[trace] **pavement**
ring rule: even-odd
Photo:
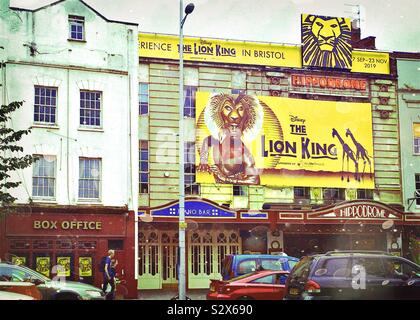
[[[138,290],[138,300],[170,300],[178,295],[178,289],[162,289],[158,290]],[[193,300],[206,300],[206,294],[210,291],[207,289],[190,289],[186,291],[186,296]]]

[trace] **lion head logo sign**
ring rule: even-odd
[[[351,25],[350,19],[333,17],[309,15],[302,15],[301,36],[302,34],[302,60],[303,66],[336,68],[347,69],[351,69],[352,65]]]
[[[259,184],[260,180],[259,175],[255,166],[255,161],[251,153],[244,142],[249,142],[255,139],[262,127],[264,115],[263,108],[258,99],[254,96],[246,95],[242,93],[238,95],[228,94],[214,94],[210,99],[204,110],[204,122],[211,134],[202,141],[201,149],[199,147],[200,159],[199,171],[212,173],[217,183],[250,184]],[[209,164],[209,154],[211,147],[214,165]]]

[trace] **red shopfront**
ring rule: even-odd
[[[114,249],[118,260],[117,270],[119,277],[127,282],[123,292],[119,292],[125,296],[134,296],[130,289],[131,284],[134,280],[134,222],[130,223],[134,215],[129,213],[125,210],[119,209],[105,210],[83,209],[78,212],[67,212],[66,208],[61,211],[57,210],[37,208],[8,214],[2,222],[0,257],[11,262],[25,265],[51,278],[58,276],[64,277],[68,280],[84,282],[100,287],[102,280],[102,275],[97,268],[102,256],[106,255],[108,249]]]
[[[356,200],[354,201],[346,201],[327,206],[309,210],[280,210],[277,223],[282,231],[285,251],[290,255],[298,257],[309,254],[326,252],[333,250],[375,250],[391,252],[396,255],[402,255],[404,224],[404,216],[402,212],[381,202]]]

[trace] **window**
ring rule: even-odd
[[[362,258],[356,257],[354,258],[353,259],[353,271],[356,266],[359,267],[359,266],[363,267],[365,271],[367,276],[374,277],[382,278],[386,275],[383,263],[382,263],[381,259],[377,258]]]
[[[196,182],[196,177],[195,154],[195,142],[186,142],[184,148],[184,173],[185,193],[188,195],[199,195],[199,186]]]
[[[69,18],[69,39],[73,40],[77,40],[81,41],[85,40],[84,29],[84,17],[74,16],[70,15]]]
[[[373,199],[373,190],[369,189],[357,189],[357,199]]]
[[[294,187],[294,198],[297,199],[310,199],[310,188],[308,187]]]
[[[256,265],[256,261],[254,260],[246,260],[242,262],[241,262],[238,267],[238,275],[241,275],[249,273],[256,271],[257,266]]]
[[[34,122],[38,122],[52,124],[56,124],[56,115],[57,93],[57,88],[47,87],[35,86]]]
[[[184,89],[184,116],[187,117],[195,118],[195,103],[197,88],[193,86],[185,86]]]
[[[124,248],[124,240],[108,240],[108,250],[123,250]]]
[[[251,283],[270,284],[275,284],[276,276],[275,274],[271,274],[273,275],[265,276],[260,278],[254,279],[256,280],[251,281]]]
[[[37,159],[34,163],[33,168],[32,191],[32,196],[36,197],[53,198],[55,197],[55,186],[56,158],[51,156],[34,155]]]
[[[97,126],[97,127],[101,126],[101,107],[102,93],[97,91],[80,91],[80,125],[87,126]]]
[[[237,185],[233,185],[233,195],[236,196],[247,196],[248,194],[248,186]]]
[[[414,123],[413,126],[413,138],[414,154],[419,155],[420,155],[420,123]]]
[[[149,110],[149,85],[146,83],[139,83],[139,113],[140,115],[144,115],[148,114]]]
[[[385,258],[384,262],[386,269],[387,274],[389,277],[402,279],[407,280],[411,278],[417,274],[420,274],[420,268],[418,268],[414,265],[398,259]]]
[[[335,202],[335,200],[345,200],[345,189],[341,188],[324,188],[323,191],[323,197],[326,202]]]
[[[148,141],[146,140],[140,140],[139,153],[139,170],[140,168],[139,177],[139,181],[140,183],[139,188],[139,192],[142,194],[147,194],[149,191],[149,156]]]
[[[284,270],[284,263],[287,263],[287,259],[281,258],[280,258],[276,260],[270,259],[262,259],[261,262],[261,266],[263,269],[270,270]]]
[[[330,277],[346,277],[350,276],[351,272],[350,265],[349,266],[350,260],[346,258],[338,258],[336,259],[326,259],[322,260],[314,273],[315,276],[319,277],[323,276]]]
[[[79,188],[78,193],[80,199],[92,199],[99,200],[100,196],[101,178],[101,159],[87,158],[79,158]]]
[[[416,174],[415,177],[415,184],[416,192],[415,190],[416,205],[419,206],[420,206],[420,174]]]

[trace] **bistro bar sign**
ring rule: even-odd
[[[189,200],[185,202],[185,217],[188,218],[236,218],[236,212],[223,209],[223,208],[207,202],[202,200]],[[157,209],[150,210],[151,215],[154,217],[179,218],[179,204],[177,203],[172,204],[172,205]],[[143,212],[139,212],[139,216],[143,216],[146,214]]]

